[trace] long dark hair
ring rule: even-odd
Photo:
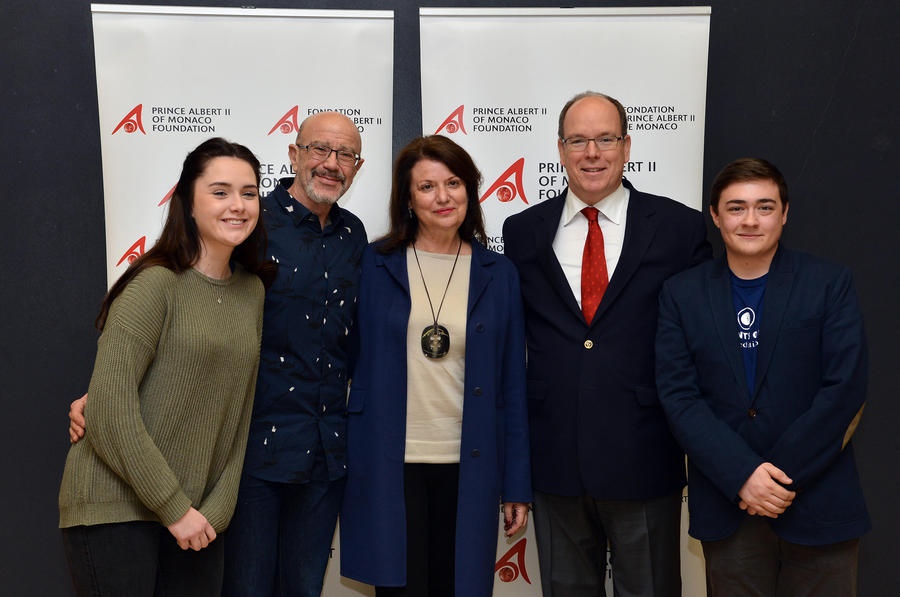
[[[465,150],[449,138],[439,135],[433,135],[422,137],[416,137],[399,152],[394,164],[389,212],[390,218],[390,231],[379,240],[378,252],[387,253],[409,246],[415,239],[418,229],[418,219],[410,215],[409,210],[411,199],[411,171],[417,162],[427,159],[443,163],[452,173],[464,181],[467,193],[467,208],[466,215],[458,230],[460,236],[464,241],[480,243],[485,246],[486,240],[483,216],[480,206],[478,191],[482,178],[481,174],[471,157]]]
[[[216,157],[234,157],[247,162],[253,169],[258,187],[260,180],[260,163],[253,153],[245,146],[216,137],[203,142],[185,157],[181,174],[169,204],[168,215],[159,239],[151,248],[133,262],[106,294],[95,322],[97,329],[103,331],[111,303],[138,274],[149,267],[160,265],[178,273],[188,270],[201,254],[201,239],[192,215],[195,181],[201,176],[209,162]],[[231,257],[232,263],[238,263],[246,270],[260,277],[267,289],[271,285],[276,273],[276,264],[261,259],[266,247],[267,239],[263,218],[263,211],[260,206],[257,224],[249,236],[233,250]]]

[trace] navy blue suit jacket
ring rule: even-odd
[[[746,514],[738,508],[738,492],[750,475],[762,462],[771,462],[794,480],[790,488],[799,492],[792,505],[770,525],[779,536],[791,542],[810,545],[828,544],[860,536],[871,527],[862,495],[848,432],[864,403],[867,378],[867,356],[863,327],[850,272],[845,268],[780,247],[770,267],[760,318],[760,340],[755,387],[748,388],[739,346],[729,271],[724,256],[668,280],[661,294],[657,343],[657,381],[661,400],[676,437],[689,456],[690,535],[701,540],[720,540],[733,534]]]
[[[503,226],[505,253],[518,267],[524,303],[528,355],[527,384],[534,489],[547,493],[573,496],[587,494],[599,499],[649,499],[680,490],[685,484],[683,454],[669,430],[657,396],[654,378],[654,349],[658,294],[664,280],[711,256],[702,214],[670,199],[639,192],[625,181],[630,193],[624,242],[618,263],[591,325],[586,323],[552,247],[565,202],[565,193],[508,218]]]

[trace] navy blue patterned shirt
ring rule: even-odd
[[[260,364],[244,468],[246,473],[267,481],[299,483],[315,480],[334,480],[346,475],[346,398],[348,374],[348,343],[356,315],[359,284],[359,261],[367,240],[363,225],[355,215],[335,204],[330,211],[328,224],[322,230],[318,217],[293,198],[287,191],[294,179],[285,178],[261,201],[268,235],[267,257],[278,264],[277,279],[266,294]]]

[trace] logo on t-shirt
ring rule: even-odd
[[[737,319],[740,329],[738,333],[741,348],[756,348],[759,343],[758,339],[759,333],[758,329],[753,329],[756,321],[756,316],[754,310],[748,306],[738,310]]]

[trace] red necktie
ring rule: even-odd
[[[603,236],[598,223],[598,210],[593,207],[587,207],[580,211],[589,221],[587,238],[584,246],[581,279],[582,309],[586,322],[590,324],[606,289],[608,285],[608,276],[605,256]]]

